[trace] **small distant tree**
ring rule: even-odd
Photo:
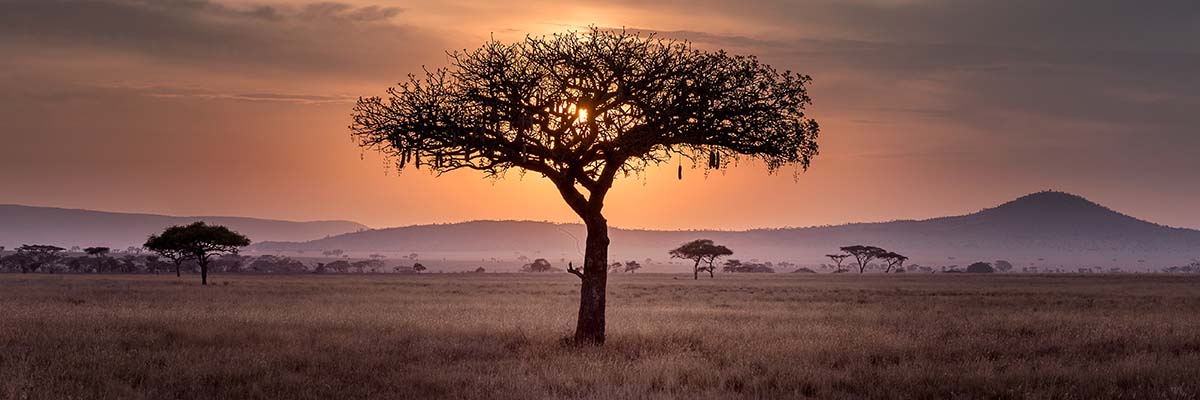
[[[633,273],[642,267],[641,264],[636,261],[631,260],[626,262],[624,268],[624,272]]]
[[[994,262],[994,267],[997,271],[1002,273],[1011,271],[1014,267],[1012,263],[1008,261],[1004,260],[998,260]]]
[[[845,271],[842,265],[845,259],[851,256],[850,254],[827,254],[826,257],[830,258],[835,264],[836,268],[834,272],[839,273]]]
[[[175,267],[176,276],[181,277],[181,266],[187,260],[190,255],[184,249],[175,247],[175,244],[167,242],[170,239],[163,239],[161,236],[155,235],[148,239],[144,246],[151,251],[166,259],[171,261]]]
[[[111,249],[107,247],[88,247],[83,250],[86,255],[95,258],[95,273],[101,273],[103,268],[103,264],[104,264],[102,259],[108,255]]]
[[[620,273],[623,267],[623,264],[619,262],[615,262],[610,265],[610,273]]]
[[[966,270],[967,273],[994,273],[995,270],[991,264],[986,262],[976,262],[969,265]]]
[[[412,266],[412,270],[415,272],[419,273],[427,270],[427,268],[423,265],[421,263],[417,262]]]
[[[66,250],[61,247],[50,245],[23,245],[16,248],[17,253],[26,257],[27,263],[22,264],[22,273],[35,272],[39,269],[46,267],[47,272],[54,273],[53,264],[62,258],[61,252]]]
[[[99,258],[107,256],[111,249],[107,247],[88,247],[83,250],[89,256]]]
[[[166,229],[160,234],[151,236],[147,241],[145,247],[166,257],[167,253],[180,252],[197,262],[201,271],[202,285],[207,285],[207,278],[209,263],[214,256],[225,254],[236,254],[240,248],[250,245],[250,240],[246,237],[223,226],[217,225],[207,225],[202,220],[185,226],[172,226]]]
[[[738,259],[728,259],[724,264],[723,271],[730,273],[737,272],[742,266],[742,262]]]
[[[335,273],[348,273],[352,265],[348,261],[342,260],[336,260],[325,265],[326,269]]]
[[[521,271],[524,272],[538,273],[545,272],[549,272],[554,271],[554,269],[549,261],[543,258],[537,258],[533,262],[523,265]]]
[[[769,263],[759,263],[755,261],[745,262],[735,259],[730,259],[725,262],[723,269],[725,272],[736,273],[774,273],[774,270]]]
[[[858,266],[860,274],[864,272],[871,260],[878,258],[888,252],[880,247],[861,245],[854,245],[839,248],[844,252],[854,257]]]
[[[486,273],[486,269],[482,266],[477,268],[473,271],[476,273]]]
[[[697,239],[683,244],[677,248],[668,252],[671,258],[685,259],[694,261],[693,271],[694,275],[694,279],[698,279],[698,275],[701,270],[705,270],[710,274],[710,278],[715,277],[713,273],[715,260],[724,256],[728,256],[733,254],[732,250],[722,245],[716,245],[712,240],[706,239]],[[705,263],[706,267],[701,268],[700,263]]]
[[[908,257],[902,255],[891,251],[879,255],[879,258],[886,262],[885,273],[890,273],[893,269],[902,270],[904,262],[908,260]]]

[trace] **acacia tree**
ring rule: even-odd
[[[151,235],[148,239],[144,247],[169,260],[174,264],[177,277],[181,277],[181,265],[189,258],[189,254],[185,252],[182,248],[177,248],[174,243],[170,243],[167,239],[163,239],[163,237],[158,235]]]
[[[207,285],[207,278],[208,266],[213,256],[224,254],[236,254],[239,248],[247,246],[251,243],[248,238],[223,226],[217,225],[208,225],[201,221],[184,226],[172,226],[165,229],[161,234],[150,236],[146,243],[145,247],[168,258],[181,255],[181,259],[194,259],[200,267],[202,280],[202,285]],[[181,262],[176,260],[177,276]]]
[[[50,245],[23,245],[16,248],[17,255],[22,255],[27,262],[21,264],[21,273],[35,272],[42,267],[47,267],[46,270],[50,273],[54,272],[53,264],[59,260],[62,256],[61,254],[65,249],[61,247]]]
[[[880,257],[888,252],[881,248],[873,246],[857,245],[843,247],[839,249],[855,257],[860,273],[864,273],[866,267],[869,263],[872,260]]]
[[[897,269],[902,268],[904,262],[910,258],[894,252],[889,251],[879,255],[879,258],[883,260],[887,263],[885,273],[890,273],[894,267]]]
[[[699,239],[684,244],[677,248],[670,251],[669,255],[673,258],[687,259],[695,262],[693,267],[694,279],[698,279],[699,270],[705,270],[710,273],[710,278],[715,277],[713,272],[715,268],[714,263],[716,259],[725,256],[733,255],[733,251],[722,245],[716,245],[712,240],[706,239]],[[700,263],[706,263],[707,267],[700,267]]]
[[[842,264],[846,258],[850,257],[850,254],[827,254],[826,257],[830,258],[834,262],[836,266],[835,273],[842,272],[843,268]]]
[[[788,164],[806,167],[817,153],[818,124],[806,116],[808,76],[772,68],[753,57],[697,50],[687,43],[627,32],[596,29],[531,38],[508,44],[493,40],[475,50],[449,53],[449,67],[426,72],[388,90],[387,98],[360,98],[354,109],[351,129],[360,146],[381,152],[399,167],[425,167],[437,174],[468,168],[497,178],[514,169],[543,176],[553,183],[566,203],[585,223],[587,235],[583,267],[567,269],[581,279],[579,313],[574,337],[578,343],[603,343],[605,328],[605,300],[608,266],[608,224],[603,212],[604,201],[616,177],[639,173],[647,167],[685,158],[711,169],[723,169],[740,156],[758,158],[771,173]]]
[[[109,247],[88,247],[82,250],[89,256],[95,257],[96,265],[95,272],[101,274],[104,262],[103,258],[107,256],[111,250]]]

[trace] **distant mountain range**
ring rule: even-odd
[[[121,213],[71,209],[14,205],[0,205],[0,246],[14,247],[23,244],[50,244],[63,247],[80,246],[106,246],[120,249],[130,246],[140,246],[148,236],[169,226],[201,221],[223,225],[248,236],[255,241],[305,241],[367,229],[364,225],[348,221],[326,221],[298,222],[238,217],[206,216],[186,217],[144,214]]]
[[[688,240],[708,237],[735,250],[734,258],[814,264],[828,261],[823,255],[837,252],[839,247],[854,244],[876,245],[910,256],[913,263],[936,266],[966,264],[972,261],[1006,259],[1021,267],[1119,266],[1132,269],[1179,264],[1200,256],[1200,231],[1159,225],[1127,216],[1070,193],[1038,192],[973,214],[915,221],[911,220],[800,228],[762,229],[743,231],[670,231],[610,229],[610,257],[617,260],[634,259],[666,260],[668,250]],[[259,242],[252,249],[264,252],[290,252],[338,249],[354,253],[419,254],[426,257],[467,260],[520,257],[581,260],[584,234],[582,225],[519,221],[476,221],[450,224],[424,225],[362,231],[302,242]]]
[[[1039,192],[969,215],[927,219],[800,228],[760,229],[741,231],[663,231],[612,228],[610,232],[612,259],[666,262],[668,250],[688,240],[710,238],[735,250],[734,258],[812,265],[827,262],[825,254],[836,253],[841,246],[856,244],[876,245],[910,256],[911,262],[928,266],[964,265],[974,261],[1006,259],[1021,267],[1117,266],[1134,269],[1180,265],[1200,256],[1200,231],[1162,226],[1122,214],[1075,195],[1059,192]],[[481,221],[375,229],[350,221],[297,222],[234,217],[184,217],[6,205],[0,205],[0,247],[36,243],[64,246],[107,246],[117,248],[140,245],[148,235],[169,226],[200,220],[225,225],[250,236],[254,242],[249,252],[319,255],[321,251],[339,249],[357,258],[379,252],[395,260],[416,252],[424,260],[516,260],[521,257],[546,258],[556,263],[581,259],[585,234],[582,225],[523,221]]]

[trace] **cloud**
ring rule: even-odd
[[[398,23],[395,19],[404,12],[401,8],[372,5],[364,6],[329,2],[298,5],[253,5],[235,6],[203,0],[158,1],[124,0],[69,1],[65,0],[17,0],[0,2],[0,49],[16,50],[20,53],[72,49],[138,57],[161,68],[192,68],[210,72],[259,77],[280,73],[320,75],[335,77],[377,77],[408,65],[405,55],[435,53],[442,47],[436,36]]]

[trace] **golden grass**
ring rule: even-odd
[[[609,343],[601,348],[575,348],[559,344],[573,329],[577,282],[572,275],[431,274],[420,276],[216,276],[216,286],[200,287],[196,277],[47,275],[0,274],[0,398],[30,399],[313,398],[1017,398],[1198,398],[1200,387],[1200,278],[1171,276],[1004,276],[928,275],[886,276],[817,275],[727,276],[697,281],[669,275],[616,275],[610,284]]]

